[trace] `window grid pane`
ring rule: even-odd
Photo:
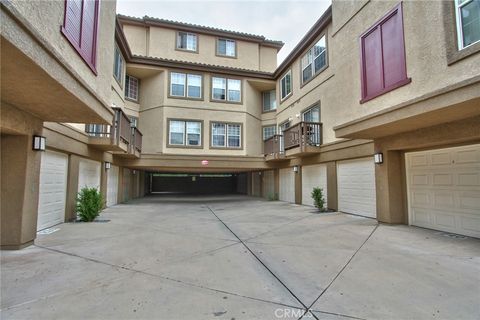
[[[212,80],[212,91],[213,99],[218,100],[226,100],[226,80],[225,78],[221,78],[213,77]]]
[[[170,95],[175,96],[184,97],[185,95],[185,85],[186,75],[182,73],[173,73],[172,71],[171,76],[171,90]]]
[[[169,129],[170,131],[169,144],[174,145],[184,145],[185,124],[185,122],[183,121],[170,121],[170,125]]]
[[[225,138],[226,134],[225,129],[225,124],[219,123],[213,123],[212,126],[212,146],[219,147],[225,147]]]
[[[138,99],[138,79],[134,77],[127,75],[126,77],[125,92],[125,96],[130,99],[137,101]]]
[[[199,75],[188,74],[187,79],[187,96],[193,98],[201,98],[202,86],[202,77]]]
[[[275,134],[276,126],[270,126],[268,127],[264,127],[263,130],[263,140],[266,140],[273,136]]]
[[[240,147],[240,136],[241,134],[240,125],[236,124],[228,124],[227,127],[227,132],[228,138],[227,143],[228,141],[228,147],[236,147],[236,148]]]
[[[201,145],[201,123],[199,122],[187,122],[186,125],[187,139],[186,144],[188,145],[197,146]]]
[[[236,79],[228,79],[228,87],[227,85],[228,91],[228,101],[239,102],[241,101],[241,81]]]

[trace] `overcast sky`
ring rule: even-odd
[[[172,1],[160,0],[117,0],[117,13],[138,17],[148,16],[184,22],[261,35],[273,40],[279,40],[285,43],[278,56],[278,65],[283,60],[315,22],[330,5],[330,0],[312,0],[308,1],[282,0],[259,0],[255,1],[239,0],[225,0],[221,1],[199,0],[188,1],[176,0]]]

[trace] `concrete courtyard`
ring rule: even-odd
[[[35,245],[20,251],[1,251],[1,319],[299,319],[307,308],[312,310],[301,319],[480,319],[480,240],[412,227],[380,225],[374,220],[340,213],[318,214],[313,208],[240,196],[208,197],[156,197],[152,196],[106,209],[99,218],[109,222],[81,223],[66,223],[52,228],[55,232],[38,236]]]

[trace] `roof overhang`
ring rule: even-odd
[[[411,100],[396,106],[391,107],[361,118],[334,127],[335,135],[338,138],[363,139],[374,139],[446,123],[473,117],[480,115],[480,75],[454,85]]]

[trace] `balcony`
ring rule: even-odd
[[[115,113],[113,121],[113,125],[104,125],[90,124],[86,125],[85,130],[89,138],[89,144],[100,150],[106,151],[110,151],[116,154],[127,157],[139,157],[141,152],[142,144],[142,133],[136,128],[131,126],[130,118],[119,108],[113,108]]]
[[[285,157],[291,157],[318,153],[322,142],[322,124],[315,122],[301,122],[288,128],[283,131],[284,143]]]
[[[271,137],[265,140],[264,143],[264,152],[265,160],[268,161],[277,161],[284,160],[285,158],[284,148],[283,143],[283,136],[279,134],[276,134]]]

